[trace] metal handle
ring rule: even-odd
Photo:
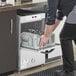
[[[48,51],[47,49],[45,52],[41,52],[41,53],[46,54],[48,54],[54,50],[55,48],[52,49]]]
[[[11,32],[10,30],[11,34],[12,36],[13,30],[13,19],[11,19]]]

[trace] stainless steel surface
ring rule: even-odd
[[[40,35],[28,32],[22,32],[21,35],[21,46],[24,47],[30,48],[33,49],[37,49],[38,50],[43,48],[40,48],[39,43],[40,39]],[[54,39],[54,34],[53,34],[49,37],[48,44],[47,42],[46,46],[42,47],[45,48],[50,47],[55,45],[54,42],[55,42]]]
[[[18,68],[19,71],[23,70],[34,67],[44,64],[45,64],[45,55],[37,51],[28,49],[26,48],[21,48],[19,51],[19,70]]]
[[[44,24],[43,24],[43,20],[45,16],[44,13],[39,13],[39,14],[32,14],[32,15],[27,15],[27,16],[17,16],[18,17],[18,28],[19,28],[19,49],[23,41],[21,39],[22,38],[23,40],[26,40],[27,36],[30,40],[33,40],[33,41],[37,46],[36,41],[38,41],[40,36],[38,35],[43,32],[42,32],[44,28],[43,28]],[[34,47],[35,45],[32,46],[30,47],[31,43],[30,43],[31,41],[29,42],[30,43],[30,45],[28,45],[28,47],[30,47],[30,48],[33,47],[33,48],[36,48]],[[26,34],[26,36],[24,35],[26,31],[28,34]],[[36,40],[34,41],[34,37],[36,37]],[[23,37],[25,37],[25,39]],[[20,36],[23,36],[23,37]],[[38,40],[37,37],[38,37]],[[31,32],[33,32],[31,33]],[[22,34],[24,34],[22,35]],[[30,36],[32,36],[30,37]],[[34,18],[33,17],[34,17]],[[35,18],[36,17],[36,18]],[[39,37],[38,37],[39,36]],[[21,42],[22,41],[22,42]],[[37,42],[38,43],[38,42]],[[33,43],[32,43],[33,44]],[[26,46],[27,46],[27,45]]]

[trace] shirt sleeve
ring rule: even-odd
[[[57,19],[62,20],[64,16],[63,12],[60,10],[58,10],[57,13]]]
[[[47,8],[46,13],[45,22],[47,25],[51,25],[55,24],[56,14],[58,5],[58,1],[60,0],[48,0],[47,3]]]

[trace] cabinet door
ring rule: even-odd
[[[0,74],[3,73],[17,70],[17,64],[18,60],[17,62],[18,58],[17,60],[18,56],[17,53],[18,55],[17,50],[18,50],[17,47],[17,39],[16,30],[17,32],[16,27],[16,11],[8,11],[6,12],[1,12],[0,15]]]

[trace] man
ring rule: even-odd
[[[39,47],[43,47],[48,41],[49,35],[52,34],[52,33],[58,25],[65,15],[66,17],[67,15],[67,18],[63,28],[60,34],[60,40],[62,49],[63,61],[63,71],[58,71],[60,75],[61,76],[74,76],[74,56],[73,51],[72,40],[75,40],[76,38],[76,5],[75,7],[76,3],[76,0],[48,0],[48,5],[46,17],[46,21],[44,33],[41,37],[39,45],[41,46]],[[58,14],[56,17],[56,13],[58,9]]]

